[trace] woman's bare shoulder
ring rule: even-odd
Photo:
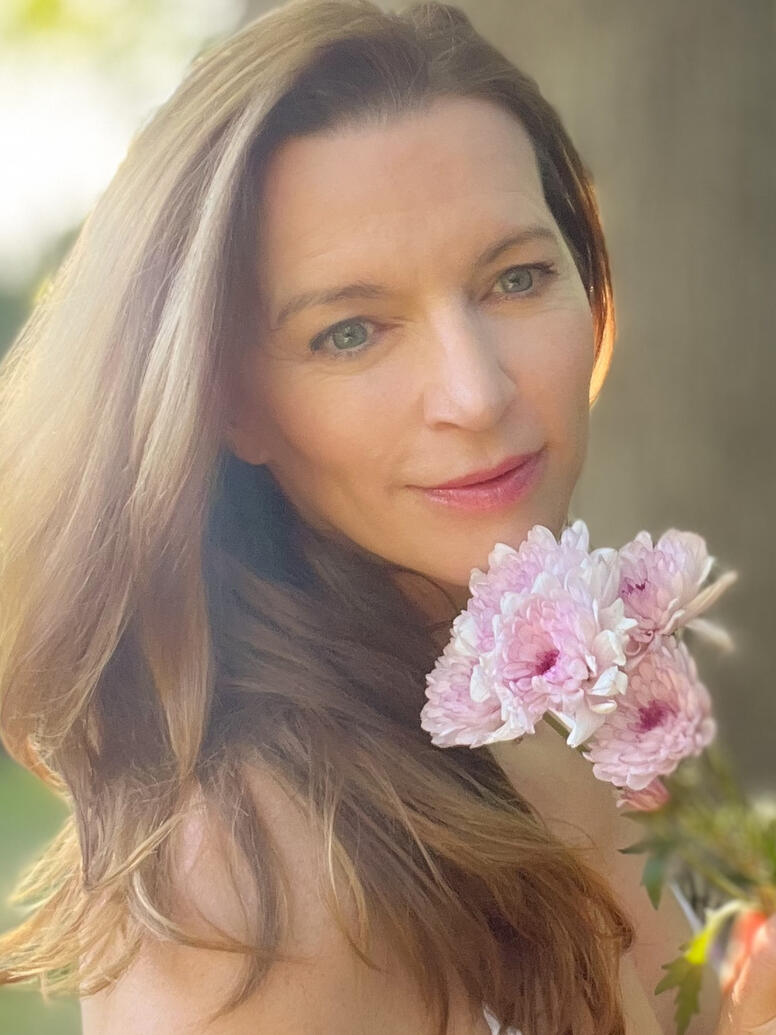
[[[293,1035],[311,1030],[361,1033],[359,1010],[352,994],[357,978],[354,954],[322,901],[312,827],[295,801],[269,773],[253,769],[247,774],[250,792],[287,871],[290,892],[288,940],[282,949],[307,957],[306,963],[275,962],[257,990],[234,1012],[206,1027],[202,1020],[219,1006],[244,969],[243,955],[187,946],[149,934],[130,968],[108,988],[81,1000],[83,1035],[196,1035],[251,1035],[279,1031]],[[175,919],[196,935],[215,938],[212,924],[234,937],[245,938],[249,933],[247,914],[256,907],[256,884],[233,855],[231,870],[223,842],[225,829],[200,798],[194,801],[179,829],[174,848],[176,862]]]

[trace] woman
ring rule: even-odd
[[[10,752],[68,798],[73,817],[18,890],[38,902],[26,922],[0,940],[0,970],[6,982],[34,979],[81,997],[84,1035],[172,1031],[487,1035],[487,1031],[641,1033],[671,1030],[672,1002],[652,995],[656,973],[687,933],[675,901],[655,914],[617,849],[624,829],[610,798],[554,733],[513,748],[504,771],[489,751],[434,748],[419,725],[425,679],[467,594],[468,576],[498,540],[517,544],[538,521],[560,533],[586,452],[588,416],[610,362],[614,330],[608,263],[590,178],[556,114],[529,79],[479,36],[458,9],[430,2],[390,15],[365,0],[302,1],[273,10],[199,57],[178,89],[142,130],[3,366],[0,486],[3,502],[2,735]],[[520,493],[498,490],[472,508],[433,487],[532,454],[532,472]],[[717,1004],[707,988],[703,1032],[717,1022]],[[742,1031],[738,1004],[725,1031]]]

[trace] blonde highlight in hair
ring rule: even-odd
[[[398,116],[446,95],[486,97],[510,110],[531,135],[549,207],[573,255],[593,311],[597,352],[590,393],[592,406],[606,375],[615,336],[609,265],[590,175],[539,87],[476,32],[463,12],[450,5],[424,2],[390,14],[367,0],[291,0],[198,55],[177,90],[134,137],[125,159],[11,348],[0,369],[0,733],[9,752],[65,799],[72,813],[45,853],[20,880],[13,900],[30,902],[30,916],[0,939],[0,983],[37,980],[44,993],[92,994],[124,971],[149,935],[245,955],[245,977],[215,1016],[224,1015],[256,989],[274,962],[286,958],[288,885],[274,840],[250,792],[249,772],[266,772],[296,800],[313,825],[331,913],[359,956],[372,966],[368,935],[379,927],[418,982],[440,1035],[448,1025],[450,972],[505,1020],[535,1034],[577,1031],[582,1009],[594,1012],[600,1033],[625,1032],[618,992],[619,954],[632,943],[633,928],[604,881],[551,834],[485,750],[436,749],[419,726],[425,678],[439,651],[422,614],[388,577],[400,569],[354,546],[330,541],[304,523],[267,471],[238,461],[223,444],[232,372],[255,327],[254,277],[261,174],[275,148],[289,136]],[[255,890],[255,908],[245,910],[251,937],[201,938],[182,925],[174,909],[178,836],[198,809],[211,817],[234,877]]]

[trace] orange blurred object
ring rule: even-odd
[[[732,989],[751,951],[753,941],[759,929],[768,920],[768,915],[759,910],[752,909],[743,911],[736,916],[727,942],[724,959],[719,973],[720,987],[723,996],[727,996]]]

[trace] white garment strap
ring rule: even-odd
[[[491,1035],[522,1035],[522,1032],[514,1027],[502,1028],[501,1023],[485,1003],[483,1003],[483,1012],[486,1020],[490,1028]]]

